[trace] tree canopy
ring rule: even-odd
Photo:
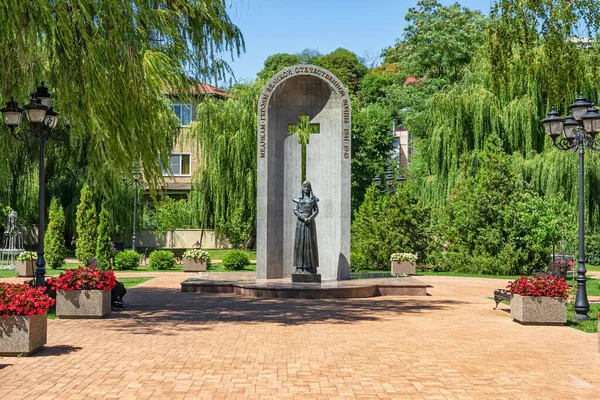
[[[178,133],[176,117],[169,110],[165,95],[169,90],[179,93],[187,93],[192,82],[223,78],[229,67],[220,56],[227,54],[236,55],[245,48],[240,30],[230,21],[225,0],[157,0],[150,2],[139,0],[80,0],[76,2],[63,0],[24,3],[18,0],[7,0],[0,4],[1,59],[0,98],[8,100],[13,96],[22,103],[41,81],[45,81],[56,97],[56,107],[71,123],[71,141],[90,140],[86,149],[91,171],[130,172],[132,163],[143,167],[146,181],[154,187],[163,178],[157,157],[170,152],[173,139]],[[8,153],[18,145],[7,143],[7,128],[2,126],[2,152]],[[97,181],[99,188],[107,187],[104,173],[87,176],[88,181]],[[7,181],[8,161],[4,160],[0,169],[1,181]]]
[[[201,164],[196,172],[195,185],[189,200],[196,211],[202,214],[207,210],[207,224],[222,233],[229,232],[239,243],[245,235],[246,242],[254,237],[256,222],[256,185],[257,101],[263,86],[262,81],[236,86],[230,90],[232,97],[224,101],[216,98],[207,98],[198,107],[198,120],[194,125],[190,133],[189,139],[196,143],[201,155]]]
[[[339,48],[326,55],[322,55],[316,50],[310,49],[306,49],[299,53],[294,54],[286,53],[278,53],[270,56],[265,60],[263,69],[257,73],[257,78],[264,80],[269,79],[282,69],[301,63],[308,64],[313,64],[325,68],[337,76],[351,93],[355,93],[358,88],[359,80],[367,73],[368,69],[355,53],[343,48]]]
[[[471,10],[456,3],[447,6],[443,5],[436,0],[419,0],[416,7],[411,7],[405,17],[408,23],[401,38],[397,40],[396,45],[385,49],[383,53],[385,62],[399,62],[406,74],[422,77],[443,78],[453,82],[458,80],[461,76],[462,69],[467,66],[480,47],[485,43],[485,21],[481,12]]]
[[[326,55],[314,57],[312,61],[314,65],[320,66],[328,70],[337,76],[340,80],[351,93],[355,93],[358,88],[358,84],[360,80],[367,72],[367,68],[359,58],[352,52],[343,48],[339,48]]]

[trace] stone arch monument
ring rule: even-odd
[[[325,280],[350,279],[351,159],[351,111],[349,94],[338,78],[330,72],[320,67],[309,65],[296,65],[279,71],[266,85],[259,99],[258,109],[257,254],[257,279],[289,278],[293,271],[293,252],[296,218],[293,213],[293,200],[298,194],[301,188],[303,168],[319,201],[320,214],[316,220],[319,255],[319,272]],[[294,134],[299,126],[310,127],[307,144],[300,144],[298,135]]]

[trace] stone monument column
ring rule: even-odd
[[[319,255],[319,272],[325,280],[349,279],[351,198],[351,112],[349,95],[342,83],[330,72],[322,68],[310,65],[297,65],[278,72],[266,85],[259,99],[258,114],[257,247],[257,279],[289,278],[294,271],[293,262],[293,252],[296,218],[292,199],[296,198],[302,182],[302,146],[295,128],[302,118],[308,118],[311,131],[305,149],[306,180],[311,181],[313,193],[319,198],[319,215],[316,220]]]

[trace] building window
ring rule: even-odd
[[[185,104],[175,103],[170,105],[170,107],[176,115],[177,115],[181,122],[181,126],[189,126],[192,121],[192,104]]]
[[[395,136],[393,147],[391,151],[391,159],[397,162],[400,163],[401,145],[400,138],[396,137]]]
[[[191,176],[191,159],[190,154],[171,154],[169,157],[169,163],[170,171],[164,169],[164,165],[161,161],[161,167],[163,171],[164,176]]]

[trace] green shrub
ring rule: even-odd
[[[600,234],[593,234],[591,235],[586,235],[585,240],[585,254],[587,258],[587,262],[592,265],[600,265]]]
[[[151,253],[149,257],[150,261],[149,263],[149,267],[156,270],[164,270],[171,269],[175,267],[175,262],[174,253],[170,251],[166,250],[156,250]]]
[[[119,270],[129,270],[137,268],[142,257],[142,255],[132,250],[127,250],[123,251],[117,252],[115,256],[113,261],[113,265],[114,269]]]
[[[88,185],[86,185],[81,189],[80,202],[77,207],[76,216],[76,229],[77,233],[76,248],[76,256],[81,262],[86,263],[93,257],[95,256],[97,243],[96,230],[97,223],[96,218],[97,215],[95,206],[93,202],[92,193]]]
[[[366,257],[364,254],[351,251],[350,256],[350,262],[351,272],[359,272],[364,270],[368,268],[368,262]]]
[[[429,209],[423,206],[414,191],[406,185],[397,188],[396,194],[382,193],[373,184],[365,194],[365,199],[356,212],[351,228],[351,268],[356,271],[364,269],[375,269],[390,270],[390,256],[400,249],[413,253],[417,252],[425,253],[428,243]]]
[[[225,254],[223,258],[223,265],[225,269],[232,270],[243,270],[250,263],[247,255],[242,251],[238,250],[234,250]]]
[[[63,209],[56,198],[52,198],[52,199],[49,211],[49,221],[47,231],[44,238],[45,246],[45,257],[48,267],[52,269],[57,269],[63,266],[66,255],[66,249],[64,237],[65,227],[65,217]]]
[[[221,231],[231,245],[235,249],[241,249],[248,240],[249,234],[253,229],[253,225],[250,220],[242,216],[242,211],[238,210],[228,219]]]
[[[112,248],[110,218],[108,211],[103,206],[100,215],[100,221],[98,227],[97,234],[96,257],[98,259],[100,268],[105,270],[111,268],[111,259],[113,255]]]
[[[437,209],[434,218],[431,250],[428,256],[429,263],[437,269],[466,273],[497,275],[528,275],[535,269],[545,269],[549,261],[553,243],[557,242],[563,232],[567,231],[569,219],[564,213],[568,208],[561,201],[551,198],[543,198],[531,189],[530,185],[515,174],[511,167],[509,158],[499,153],[495,154],[482,154],[477,171],[464,171],[464,178],[458,182],[444,206]]]

